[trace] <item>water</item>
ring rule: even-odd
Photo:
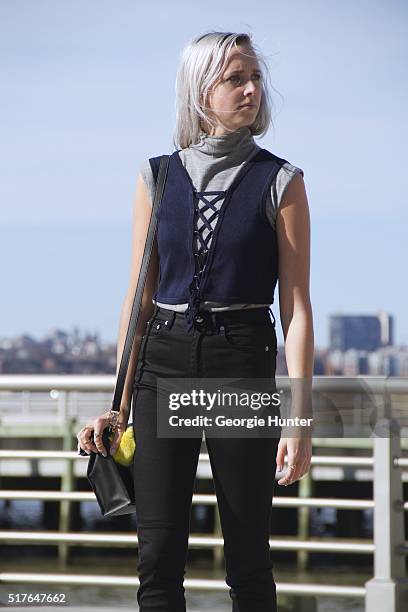
[[[137,550],[114,549],[79,547],[71,548],[69,568],[60,567],[56,554],[56,547],[11,545],[0,547],[0,571],[14,572],[87,574],[137,576]],[[4,584],[0,585],[0,607],[7,605],[8,593],[64,593],[66,600],[64,607],[80,610],[93,607],[100,612],[104,609],[126,609],[137,612],[136,587],[120,587],[18,584]],[[371,566],[314,565],[310,571],[300,573],[293,564],[276,561],[274,567],[274,576],[277,583],[290,582],[362,586],[371,576]],[[42,503],[37,501],[13,501],[8,508],[0,500],[0,529],[40,530],[45,528],[42,524]],[[228,592],[186,591],[187,608],[189,612],[231,612],[231,604]],[[190,552],[185,578],[201,578],[225,580],[224,568],[214,567],[209,551],[202,558],[196,550]],[[362,599],[319,597],[314,612],[364,612],[364,603]],[[102,531],[118,531],[117,524],[101,520],[99,509],[95,503],[84,503],[81,510],[82,518],[81,530],[89,532]],[[289,612],[290,608],[282,605],[288,601],[281,595],[279,612]],[[36,606],[27,602],[21,610],[35,610]],[[40,609],[54,610],[59,608],[48,605]],[[19,604],[11,606],[16,610],[20,609]],[[302,601],[314,599],[301,596]],[[134,531],[127,527],[126,532]]]
[[[0,588],[0,607],[6,604],[9,593],[64,593],[66,600],[65,607],[95,607],[99,612],[101,608],[114,609],[130,609],[135,611],[139,609],[136,600],[136,588],[125,587],[75,586],[68,585],[2,584]],[[334,571],[328,572],[326,567],[316,568],[311,572],[298,574],[292,568],[279,566],[274,572],[276,582],[301,582],[349,584],[362,585],[370,576],[360,571],[351,573],[349,568],[340,566]],[[133,558],[127,561],[114,557],[107,564],[101,554],[84,560],[75,559],[68,570],[60,570],[69,573],[90,573],[108,575],[136,575],[136,564]],[[192,591],[186,590],[187,611],[192,612],[202,612],[211,610],[215,612],[231,612],[231,605],[228,591],[222,592]],[[364,602],[360,599],[318,597],[316,612],[364,612]],[[15,560],[7,563],[7,571],[47,572],[55,573],[59,570],[54,559],[44,560]],[[189,566],[186,573],[186,579],[194,577],[224,579],[224,573],[220,570],[214,570]],[[289,608],[282,605],[279,612],[289,612]],[[4,561],[2,561],[2,571],[6,570]]]

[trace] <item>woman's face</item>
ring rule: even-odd
[[[254,122],[260,107],[262,88],[262,74],[254,52],[249,46],[238,46],[231,51],[225,68],[219,80],[210,92],[207,101],[207,112],[216,124],[216,128],[205,126],[205,131],[216,136],[230,133],[244,126],[249,126]]]

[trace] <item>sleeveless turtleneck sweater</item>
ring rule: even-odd
[[[256,143],[248,127],[245,126],[229,134],[220,136],[210,136],[202,131],[198,142],[180,150],[178,154],[197,191],[222,191],[227,190],[242,166],[256,154],[261,148]],[[302,169],[287,162],[283,165],[277,174],[266,199],[266,212],[268,220],[274,228],[277,211],[282,200],[283,195],[290,181],[296,173],[300,172],[304,176]],[[198,215],[196,220],[194,250],[201,255],[203,241],[208,249],[211,243],[211,236],[218,219],[218,215],[213,213],[220,210],[224,199],[216,196],[211,203],[211,197],[200,199],[197,204],[201,210],[205,206],[203,214],[207,220],[213,218],[210,222],[211,233]],[[269,304],[224,304],[217,302],[204,301],[200,308],[211,311],[218,311],[269,306]],[[155,191],[155,182],[148,158],[141,166],[140,172],[150,194],[152,204]],[[182,312],[187,309],[187,303],[181,304],[163,304],[157,302],[158,306]],[[201,235],[202,239],[198,239],[197,232]]]

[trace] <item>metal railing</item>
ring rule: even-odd
[[[310,497],[310,473],[299,482],[299,497],[274,497],[273,507],[294,507],[302,511],[315,507],[330,507],[340,509],[374,509],[374,541],[307,538],[270,538],[270,548],[277,550],[291,550],[306,554],[311,551],[324,552],[343,552],[361,554],[374,554],[374,576],[362,587],[329,585],[277,583],[277,593],[296,595],[329,595],[365,598],[366,612],[401,612],[408,609],[408,581],[405,575],[405,559],[408,549],[404,534],[404,511],[408,509],[408,503],[403,500],[401,469],[408,467],[408,458],[401,457],[401,438],[394,435],[388,438],[374,437],[371,442],[373,446],[373,457],[312,456],[312,466],[353,466],[373,468],[374,499],[368,500]],[[0,391],[24,391],[24,418],[29,420],[32,415],[28,393],[38,391],[52,393],[57,401],[58,420],[66,427],[68,421],[77,426],[69,407],[69,395],[78,391],[111,392],[114,384],[114,377],[74,376],[0,376]],[[0,530],[0,542],[6,544],[20,543],[91,546],[137,546],[137,535],[77,533],[68,531],[67,511],[58,532],[40,531],[32,532]],[[17,583],[45,583],[135,586],[139,583],[137,577],[1,572],[0,582]],[[29,499],[58,501],[67,509],[71,502],[96,501],[93,493],[72,491],[72,466],[67,477],[63,483],[63,491],[0,491],[0,500]],[[72,441],[72,432],[70,428],[64,451],[0,450],[0,459],[65,459],[71,467],[74,461],[84,459],[68,448]],[[189,547],[194,548],[212,548],[222,552],[223,537],[193,534],[189,538]],[[185,579],[185,587],[193,589],[223,590],[228,588],[224,581],[212,580]],[[388,401],[389,392],[408,395],[408,382],[383,378],[381,382]],[[194,494],[192,504],[203,504],[217,507],[216,495]],[[337,376],[332,384],[345,392]],[[201,453],[199,464],[208,462],[208,455]],[[322,377],[321,384],[330,386],[330,378]],[[2,429],[7,431],[9,427],[3,424]]]

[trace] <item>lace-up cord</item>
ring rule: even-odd
[[[190,297],[185,315],[188,323],[189,331],[193,325],[194,318],[198,316],[200,302],[199,297],[199,289],[202,276],[206,266],[211,241],[214,230],[212,226],[219,213],[219,209],[215,206],[217,202],[225,197],[225,191],[217,191],[199,192],[195,191],[196,200],[194,210],[194,228],[194,235],[198,243],[198,249],[194,243],[195,273],[190,285]],[[211,209],[213,212],[207,217],[204,213]],[[206,196],[215,196],[211,200]],[[198,228],[199,222],[200,220],[202,225]],[[205,229],[208,232],[204,238]],[[200,207],[201,202],[203,203]]]

